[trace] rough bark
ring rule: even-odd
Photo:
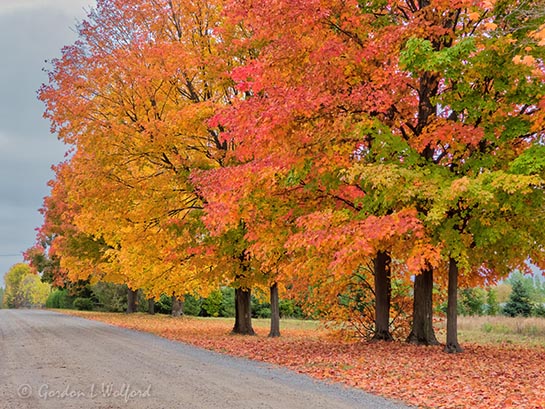
[[[373,340],[389,341],[394,340],[389,330],[390,318],[391,286],[391,276],[390,265],[391,259],[389,254],[383,251],[379,251],[376,256],[374,262],[375,288],[375,332],[373,336]]]
[[[235,288],[235,324],[232,331],[233,334],[248,335],[256,335],[252,327],[251,314],[251,290],[244,288]]]
[[[458,342],[457,333],[457,298],[458,276],[458,263],[452,258],[450,258],[449,263],[448,290],[447,320],[447,337],[445,349],[445,352],[452,353],[457,353],[463,351]]]
[[[280,312],[279,303],[278,284],[274,283],[270,288],[270,294],[271,316],[271,324],[270,331],[268,337],[280,337]]]
[[[137,309],[138,290],[133,290],[129,288],[128,290],[127,297],[127,307],[126,314],[135,313]]]
[[[175,317],[179,317],[183,315],[184,314],[183,309],[183,301],[179,299],[176,295],[172,295],[172,316]]]
[[[149,298],[151,299],[148,299],[148,314],[153,315],[155,314],[155,300],[153,298]]]
[[[413,319],[411,332],[407,339],[407,342],[419,345],[435,345],[439,344],[433,329],[433,269],[430,267],[423,270],[420,274],[416,275],[414,285],[413,310]]]

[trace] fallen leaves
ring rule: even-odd
[[[501,408],[536,409],[545,407],[545,348],[531,348],[512,346],[464,345],[465,353],[454,355],[442,353],[442,347],[423,347],[400,343],[352,343],[335,339],[325,330],[297,329],[284,329],[281,338],[266,339],[267,328],[255,328],[258,335],[254,337],[236,336],[229,334],[231,327],[230,322],[223,320],[190,318],[186,317],[174,319],[166,316],[131,315],[77,312],[69,313],[118,326],[152,333],[172,340],[184,342],[203,348],[227,354],[275,364],[327,381],[340,382],[375,394],[402,401],[423,408]]]

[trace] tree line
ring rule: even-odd
[[[376,340],[392,340],[400,327],[409,343],[438,344],[432,325],[438,291],[447,303],[447,352],[461,352],[457,337],[458,287],[493,283],[515,269],[529,271],[528,262],[544,268],[543,229],[545,89],[544,80],[545,11],[541,1],[345,0],[275,1],[193,0],[101,0],[78,27],[79,40],[63,49],[61,57],[52,61],[48,81],[38,90],[53,132],[70,147],[66,161],[55,167],[56,176],[43,206],[44,222],[35,245],[26,256],[57,285],[86,279],[123,284],[156,299],[165,294],[181,301],[188,293],[205,297],[221,286],[231,286],[235,293],[235,333],[251,334],[251,289],[268,289],[272,315],[271,337],[279,335],[279,292],[288,295],[329,321],[349,323]]]

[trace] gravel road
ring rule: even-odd
[[[0,409],[85,409],[89,408],[104,409],[125,408],[148,409],[263,409],[268,408],[291,409],[408,408],[406,406],[352,389],[331,385],[273,366],[211,352],[144,333],[118,328],[102,323],[42,310],[0,310]]]

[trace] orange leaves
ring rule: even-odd
[[[537,409],[545,406],[545,374],[542,367],[545,357],[545,350],[541,348],[530,349],[513,347],[466,345],[464,354],[456,355],[443,354],[442,347],[422,347],[398,343],[359,343],[345,342],[331,337],[325,330],[282,329],[283,338],[265,339],[266,329],[256,327],[257,337],[229,336],[230,323],[221,320],[188,318],[174,319],[167,317],[155,316],[70,312],[73,314],[128,328],[151,332],[161,336],[219,352],[283,366],[319,379],[343,383],[347,385],[423,408],[523,409]]]
[[[315,254],[324,259],[328,270],[336,277],[349,276],[367,259],[380,250],[388,249],[392,250],[396,257],[404,257],[414,243],[411,241],[423,237],[423,227],[418,219],[415,211],[411,209],[405,209],[390,215],[380,217],[369,216],[363,220],[354,219],[348,211],[326,211],[312,213],[298,219],[297,223],[301,231],[294,234],[287,240],[286,248],[297,254],[305,249],[304,253],[308,258],[310,254]],[[326,277],[328,273],[322,272],[320,277]]]
[[[536,59],[533,56],[529,55],[522,57],[519,55],[515,55],[517,56],[513,57],[513,62],[516,64],[520,64],[525,65],[530,67],[534,67],[536,63]]]
[[[545,46],[545,24],[543,24],[533,33],[531,35],[534,39],[538,40],[538,45],[541,46]]]
[[[428,146],[440,152],[447,150],[450,154],[446,160],[452,160],[453,157],[462,157],[466,155],[470,152],[470,148],[474,147],[484,138],[484,130],[480,128],[458,122],[450,121],[440,118],[438,118],[423,130],[422,134],[412,140],[411,145],[419,152],[423,152]]]

